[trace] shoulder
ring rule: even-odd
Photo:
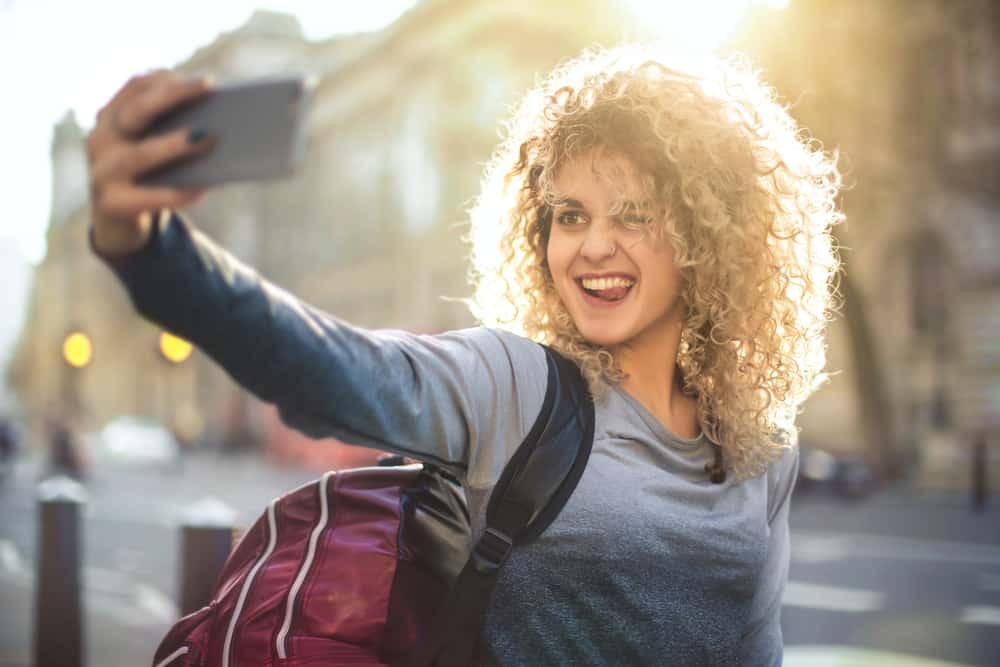
[[[771,462],[766,472],[768,499],[768,521],[770,522],[781,506],[787,503],[795,484],[798,474],[800,452],[796,434],[792,431],[782,429],[771,438],[783,447],[783,454]]]
[[[539,414],[546,391],[548,373],[545,352],[541,345],[523,337],[498,329],[480,327],[449,332],[433,336],[434,344],[455,347],[462,350],[454,369],[477,394],[468,398],[476,417],[469,425],[473,450],[469,458],[467,481],[472,487],[487,487],[495,483],[507,462],[527,435]]]
[[[473,352],[496,372],[509,373],[517,377],[546,377],[546,369],[545,352],[541,345],[529,339],[504,330],[488,327],[473,327],[440,334],[434,337],[442,345],[463,347]]]

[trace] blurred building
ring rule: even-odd
[[[838,232],[848,270],[841,286],[846,299],[844,316],[833,325],[830,354],[831,367],[844,372],[807,404],[802,420],[805,440],[835,449],[866,441],[888,468],[913,475],[926,485],[968,485],[971,443],[985,430],[995,439],[1000,423],[1000,187],[1000,30],[1000,6],[990,0],[913,0],[870,3],[793,0],[785,12],[761,15],[742,45],[762,64],[765,75],[792,104],[793,114],[829,147],[839,148],[848,186],[843,198],[848,221]],[[997,454],[993,454],[994,480],[1000,470]]]
[[[464,306],[441,297],[468,297],[462,221],[479,185],[482,166],[496,144],[498,124],[538,73],[589,44],[614,41],[628,30],[614,4],[600,0],[569,2],[425,0],[382,31],[309,42],[294,17],[259,10],[247,23],[194,53],[177,68],[188,73],[212,73],[221,81],[285,73],[308,73],[319,78],[308,123],[309,151],[296,176],[277,183],[228,186],[217,191],[190,213],[200,227],[266,276],[309,301],[357,325],[435,332],[473,324]],[[179,431],[222,444],[253,443],[261,438],[297,440],[274,423],[276,418],[198,352],[182,363],[168,363],[158,351],[159,330],[137,317],[110,273],[90,254],[87,245],[86,173],[82,130],[70,115],[55,128],[52,145],[54,201],[46,255],[37,272],[27,320],[8,375],[11,384],[30,413],[71,409],[96,428],[118,414],[149,415]],[[93,358],[85,368],[70,369],[58,350],[70,331],[84,331],[93,343]],[[575,17],[572,30],[565,29],[568,14]]]

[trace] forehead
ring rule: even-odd
[[[623,155],[605,150],[592,149],[580,155],[571,157],[558,167],[553,176],[552,183],[554,200],[570,198],[585,202],[589,200],[608,200],[614,202],[624,200],[639,201],[648,199],[651,194],[649,184],[633,161]]]

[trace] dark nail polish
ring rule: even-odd
[[[188,143],[195,144],[200,142],[207,138],[208,134],[204,128],[194,128],[189,131],[188,138]]]

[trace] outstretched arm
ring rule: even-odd
[[[91,241],[94,251],[117,272],[140,314],[198,345],[240,383],[262,399],[276,404],[287,422],[312,436],[335,436],[352,443],[389,450],[440,463],[473,484],[489,482],[527,432],[539,410],[546,377],[544,352],[535,344],[506,334],[480,329],[432,337],[371,332],[351,327],[305,304],[263,279],[170,211],[194,202],[201,192],[141,185],[139,176],[161,165],[211,149],[211,141],[192,128],[155,138],[141,139],[143,129],[162,112],[211,92],[207,83],[163,71],[131,79],[101,111],[87,142],[91,193]]]

